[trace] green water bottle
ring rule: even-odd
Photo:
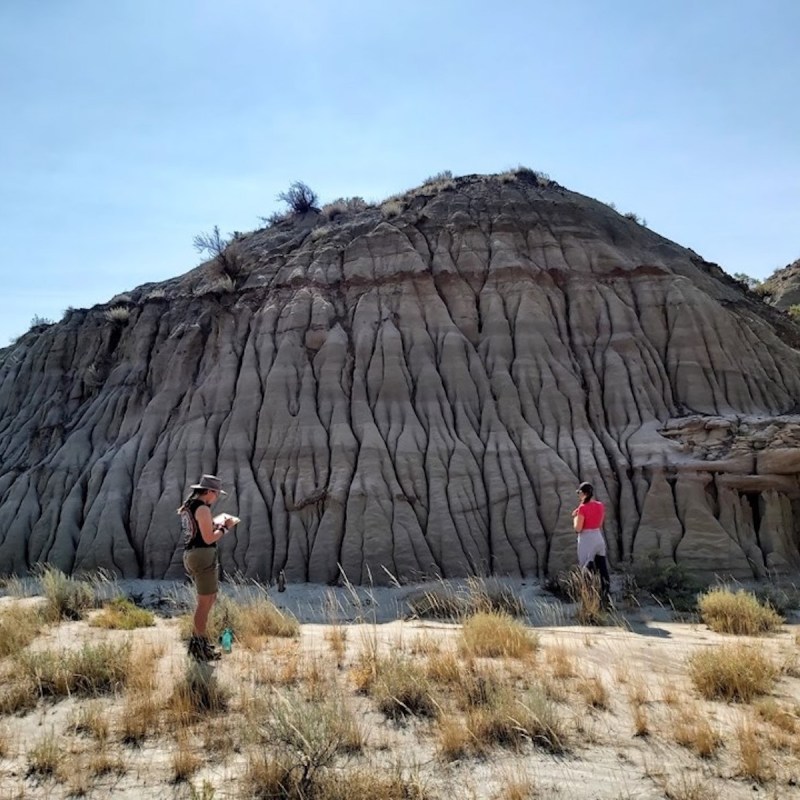
[[[233,637],[233,631],[229,628],[225,628],[220,636],[220,641],[222,648],[223,652],[230,653],[232,649]]]

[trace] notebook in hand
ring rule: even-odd
[[[221,513],[213,518],[213,522],[215,526],[223,526],[228,530],[240,522],[240,518],[225,513]]]

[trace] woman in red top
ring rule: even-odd
[[[607,563],[607,549],[602,529],[605,513],[604,504],[593,498],[593,486],[585,482],[580,484],[577,492],[581,503],[572,513],[574,530],[577,534],[577,543],[578,561],[581,568],[593,572],[598,572],[600,576],[602,601],[607,606],[610,602],[610,578]]]

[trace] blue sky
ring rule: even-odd
[[[800,4],[791,0],[670,0],[563,0],[559,2],[365,2],[150,0],[3,0],[0,7],[0,262],[3,278],[0,347],[29,327],[33,315],[59,319],[67,306],[86,307],[143,283],[179,275],[199,262],[191,238],[217,224],[224,231],[252,229],[280,205],[274,196],[298,178],[312,186],[324,201],[353,194],[377,201],[448,168],[456,174],[499,171],[521,164],[546,172],[565,186],[642,215],[651,228],[733,271],[763,277],[800,256]]]

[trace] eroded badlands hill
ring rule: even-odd
[[[74,311],[56,325],[31,331],[0,355],[0,569],[19,572],[44,559],[65,569],[112,568],[127,576],[172,577],[182,574],[176,509],[187,485],[203,472],[217,472],[231,489],[224,508],[244,518],[238,532],[220,545],[224,568],[268,579],[284,568],[289,580],[334,581],[341,567],[353,581],[484,572],[543,575],[574,563],[570,514],[578,480],[592,480],[611,511],[606,528],[614,559],[643,559],[654,551],[696,569],[745,576],[800,566],[800,445],[798,329],[784,315],[747,295],[717,267],[595,201],[524,173],[496,177],[473,176],[428,185],[379,206],[328,218],[313,212],[239,238],[228,255],[228,275],[211,262],[165,284],[143,286],[108,306]]]

